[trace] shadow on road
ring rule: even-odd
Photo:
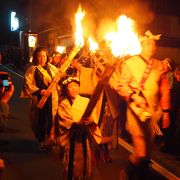
[[[0,140],[0,152],[3,153],[11,152],[16,153],[24,153],[22,154],[29,153],[37,153],[38,149],[37,148],[37,142],[36,142],[32,140],[17,139],[13,140],[2,140],[4,139]]]

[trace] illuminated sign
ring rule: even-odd
[[[28,46],[31,47],[35,47],[36,46],[37,36],[36,34],[29,34],[28,37]]]
[[[56,51],[57,51],[61,54],[65,52],[66,52],[66,47],[64,46],[58,46],[56,47]]]
[[[16,31],[19,27],[19,20],[16,16],[16,12],[11,12],[11,31]]]

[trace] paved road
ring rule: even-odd
[[[30,127],[29,116],[28,99],[19,99],[20,91],[22,87],[22,77],[16,74],[11,74],[12,78],[15,85],[15,93],[10,103],[11,109],[11,116],[9,122],[8,120],[6,131],[0,134],[0,156],[4,159],[6,166],[5,171],[4,169],[2,180],[62,180],[62,165],[59,158],[59,154],[56,152],[49,152],[43,153],[38,151],[37,147],[37,143],[34,137]],[[121,146],[119,148],[111,151],[111,155],[113,159],[113,162],[107,166],[101,159],[99,162],[97,168],[95,165],[94,168],[93,175],[91,179],[94,180],[118,180],[120,170],[124,165],[130,152]],[[167,179],[153,170],[151,170],[150,179],[158,180],[162,180]],[[0,71],[9,71],[0,66]]]

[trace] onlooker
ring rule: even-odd
[[[165,73],[165,76],[169,84],[170,88],[170,92],[172,91],[173,85],[174,73],[175,65],[172,59],[168,58],[166,58],[162,61],[163,67],[163,73]],[[169,140],[172,141],[170,136],[172,136],[169,134],[171,134],[170,132],[174,123],[173,122],[171,117],[170,119],[170,126],[168,128],[164,129],[162,129],[163,135],[161,138],[163,142],[162,143],[161,145],[160,143],[161,148],[160,146],[160,151],[163,152],[168,151],[169,148],[167,148],[166,144],[169,144],[167,143]]]
[[[3,61],[3,57],[1,51],[0,53],[0,65],[1,65]]]
[[[174,72],[175,68],[175,64],[173,60],[169,58],[165,58],[162,62],[163,64],[163,70],[165,73],[166,79],[168,80],[170,87],[171,90],[173,83]]]
[[[52,57],[51,61],[51,65],[52,64],[58,68],[62,67],[61,66],[61,55],[58,51],[54,51],[52,54],[51,59]]]
[[[9,111],[9,107],[8,103],[12,96],[14,92],[14,85],[13,85],[9,75],[7,72],[0,72],[0,131],[3,131],[5,127],[6,122],[7,122]]]
[[[8,103],[10,100],[14,92],[14,86],[11,81],[7,82],[9,83],[9,89],[6,90],[6,87],[4,86],[1,87],[0,92],[0,126],[1,124],[0,129],[1,132],[4,128],[4,125],[7,120],[9,112],[9,107]],[[0,178],[1,180],[2,170],[3,170],[5,165],[4,166],[4,162],[1,158],[0,161]]]
[[[161,152],[170,153],[180,155],[180,122],[179,124],[180,120],[180,66],[177,66],[173,74],[173,78],[172,85],[170,93],[171,93],[171,105],[170,118],[171,122],[169,127],[165,133],[164,145],[160,148]]]
[[[175,79],[173,84],[173,88],[171,94],[172,109],[174,114],[173,113],[173,118],[175,118],[175,130],[174,134],[175,133],[174,137],[175,141],[175,145],[176,153],[179,157],[178,156],[178,160],[180,160],[180,65],[178,66],[177,66],[174,72],[174,75]]]

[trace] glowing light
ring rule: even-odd
[[[64,46],[58,46],[56,47],[56,51],[57,51],[61,54],[65,52],[66,51],[66,47]]]
[[[94,38],[91,37],[89,38],[88,39],[89,45],[89,49],[91,52],[95,52],[99,47],[97,42],[92,39]]]
[[[36,45],[36,37],[32,35],[29,35],[28,38],[28,43],[29,47],[35,47]]]
[[[16,16],[16,12],[11,12],[11,31],[16,31],[19,27],[19,20]]]
[[[28,36],[28,46],[31,47],[36,47],[37,41],[37,33],[29,33],[27,34]]]
[[[32,63],[33,57],[31,56],[30,55],[29,62]]]
[[[131,19],[124,15],[121,15],[117,20],[116,24],[117,26],[117,30],[113,32],[110,32],[105,35],[105,38],[111,50],[113,55],[116,57],[123,57],[127,55],[135,55],[140,53],[141,49],[141,47],[137,33],[135,31],[134,27],[135,23],[134,20]]]
[[[75,45],[78,46],[82,47],[84,45],[83,30],[82,25],[82,21],[85,15],[85,12],[83,12],[80,5],[79,6],[79,7],[75,15],[76,30],[75,33]]]

